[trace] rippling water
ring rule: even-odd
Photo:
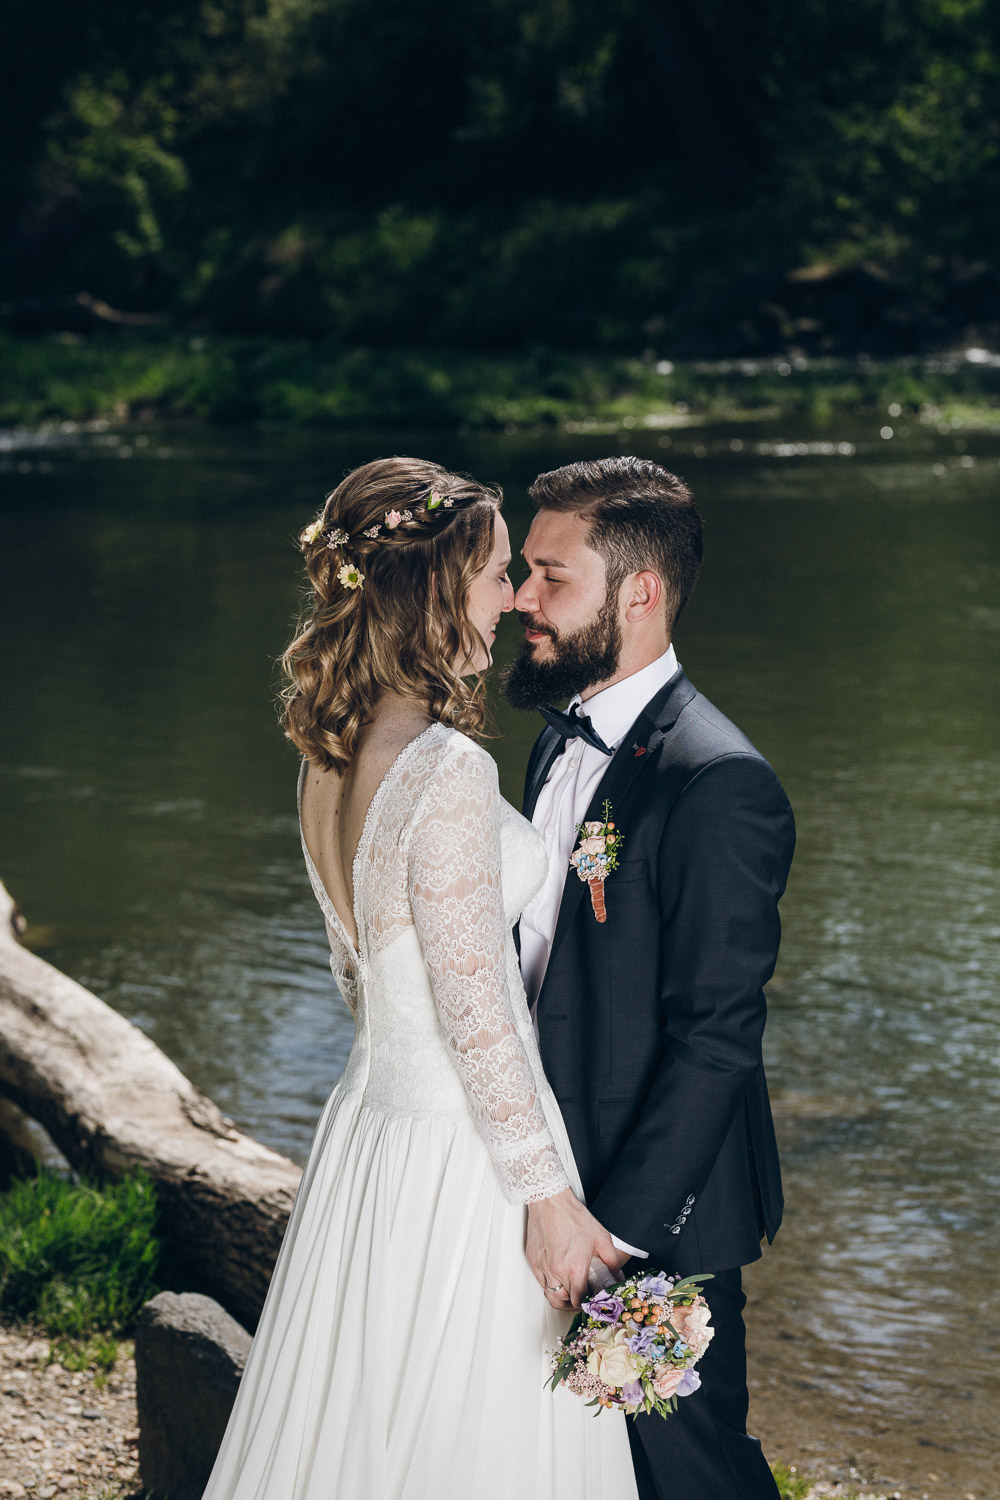
[[[136,1022],[245,1128],[301,1161],[317,1114],[350,1046],[350,1021],[329,980],[321,921],[300,862],[294,814],[295,760],[274,725],[275,662],[296,610],[298,559],[290,540],[345,469],[383,451],[414,451],[503,483],[518,545],[529,520],[524,486],[541,468],[623,447],[661,459],[691,481],[706,513],[709,560],[676,645],[689,676],[769,755],[798,813],[799,845],[784,911],[785,940],[770,997],[767,1056],[785,1164],[788,1219],[775,1247],[751,1274],[756,1397],[775,1432],[804,1449],[870,1452],[929,1493],[948,1494],[949,1477],[988,1493],[998,1434],[1000,1314],[996,1237],[1000,1214],[997,810],[1000,712],[995,684],[1000,628],[997,439],[958,437],[902,422],[890,442],[874,419],[823,432],[759,430],[489,438],[204,433],[184,430],[8,438],[0,445],[6,668],[0,747],[0,874],[28,913],[32,945]],[[503,737],[492,745],[512,801],[535,726],[530,717],[501,710]],[[498,655],[516,644],[510,620]]]

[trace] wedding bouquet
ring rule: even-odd
[[[666,1417],[677,1409],[677,1398],[694,1393],[702,1383],[694,1366],[705,1352],[714,1333],[701,1285],[712,1277],[707,1274],[677,1279],[660,1272],[636,1276],[603,1289],[584,1302],[553,1355],[552,1389],[563,1383],[593,1406],[622,1409],[629,1415],[654,1412]]]

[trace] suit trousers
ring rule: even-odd
[[[779,1493],[758,1440],[746,1434],[746,1423],[749,1401],[746,1380],[745,1328],[742,1316],[746,1301],[739,1267],[720,1272],[704,1286],[716,1334],[697,1368],[703,1381],[699,1391],[678,1400],[678,1410],[665,1420],[654,1413],[627,1419],[639,1500],[778,1500]]]

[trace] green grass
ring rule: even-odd
[[[778,1489],[781,1500],[805,1500],[811,1487],[811,1481],[806,1478],[793,1466],[789,1466],[783,1463],[777,1463],[772,1466],[772,1470]]]
[[[677,427],[703,422],[799,415],[820,422],[841,413],[885,409],[891,402],[910,409],[933,409],[935,419],[958,425],[1000,427],[1000,368],[963,359],[727,361],[670,365],[656,359],[540,350],[520,355],[479,355],[449,350],[343,348],[327,344],[259,338],[205,337],[125,333],[25,338],[0,335],[0,423],[36,425],[49,421],[178,417],[229,423],[264,423],[296,427],[472,429],[515,427]]]
[[[70,1369],[110,1369],[118,1355],[118,1336],[129,1330],[142,1304],[156,1292],[161,1247],[156,1232],[156,1200],[153,1182],[142,1173],[100,1187],[84,1181],[72,1182],[43,1169],[36,1177],[15,1180],[0,1198],[0,1315],[41,1328],[54,1340],[54,1356]]]

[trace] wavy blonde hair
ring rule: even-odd
[[[390,690],[425,706],[432,718],[476,736],[485,730],[484,678],[463,679],[454,664],[486,644],[468,617],[469,586],[491,557],[501,493],[428,462],[401,456],[371,461],[351,472],[327,497],[320,517],[323,533],[339,527],[352,538],[342,551],[329,548],[324,534],[302,542],[310,588],[305,613],[281,660],[288,682],[282,693],[282,719],[286,736],[313,765],[344,773],[383,693]],[[343,563],[357,564],[365,579],[361,588],[347,589],[336,577]],[[388,511],[413,512],[392,530],[383,526]],[[452,503],[427,511],[424,506],[431,493]],[[364,537],[364,530],[383,524],[378,537]]]

